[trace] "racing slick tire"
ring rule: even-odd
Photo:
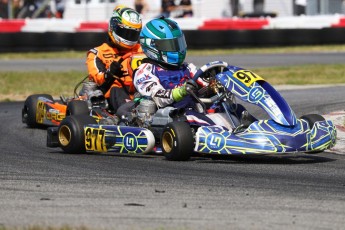
[[[81,154],[86,153],[85,145],[84,130],[84,125],[91,124],[97,124],[96,120],[92,117],[88,115],[72,115],[66,117],[60,124],[58,128],[58,141],[60,146],[64,152],[71,154]]]
[[[37,128],[42,126],[40,124],[36,122],[37,104],[39,96],[40,97],[44,97],[52,101],[54,101],[53,97],[51,95],[47,94],[36,94],[28,96],[24,103],[24,106],[22,110],[22,122],[28,124],[26,125],[30,128]]]
[[[68,103],[66,111],[66,116],[75,115],[89,115],[90,111],[89,110],[88,105],[86,101],[78,100],[73,100]]]
[[[325,119],[324,117],[318,114],[306,114],[308,115],[304,115],[299,118],[302,119],[308,122],[310,128],[311,130],[315,123],[315,122],[320,121],[324,121]]]
[[[193,152],[194,146],[194,140],[192,130],[188,123],[179,121],[181,122],[173,122],[169,123],[164,127],[163,132],[161,138],[161,143],[162,151],[164,155],[167,160],[178,161],[185,161],[189,160]]]
[[[310,128],[311,130],[315,123],[315,122],[320,121],[324,121],[325,119],[324,117],[318,114],[306,114],[308,115],[304,115],[299,118],[302,119],[308,122]],[[314,150],[316,151],[311,151],[305,153],[311,154],[314,154],[323,152],[325,150]]]

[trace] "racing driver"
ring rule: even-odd
[[[170,106],[177,108],[190,108],[186,112],[189,122],[198,125],[213,125],[214,122],[195,108],[195,104],[188,92],[187,87],[191,90],[197,90],[198,86],[195,82],[191,80],[197,70],[194,64],[184,62],[186,55],[187,47],[184,35],[177,23],[169,18],[161,17],[150,21],[145,25],[140,34],[140,43],[144,53],[146,54],[147,58],[144,58],[142,63],[135,72],[134,77],[134,85],[141,96],[151,98],[159,108]],[[198,85],[205,85],[199,78]]]
[[[163,108],[167,106],[171,106],[177,108],[184,108],[187,119],[189,124],[206,126],[215,124],[215,120],[212,120],[197,104],[190,94],[197,91],[199,87],[204,87],[209,84],[200,78],[196,82],[192,80],[197,70],[196,66],[191,63],[184,62],[186,55],[187,47],[184,35],[182,31],[176,22],[168,18],[161,17],[150,21],[145,25],[140,34],[140,43],[143,50],[147,57],[142,60],[142,64],[137,68],[134,74],[134,84],[139,94],[145,98],[151,98],[155,103],[158,108]],[[245,124],[246,120],[249,120],[250,115],[243,106],[238,105],[233,115],[241,118],[241,123]]]
[[[119,107],[132,99],[135,91],[133,84],[132,77],[126,62],[123,61],[122,57],[129,53],[142,53],[142,50],[138,41],[142,26],[142,20],[140,14],[134,10],[123,5],[118,5],[114,10],[109,22],[107,37],[107,41],[100,45],[88,51],[86,63],[89,75],[89,80],[95,82],[108,101],[110,111],[116,113]]]

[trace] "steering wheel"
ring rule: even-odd
[[[199,68],[192,79],[190,80],[195,83],[196,83],[199,78],[201,78],[204,82],[208,83],[210,82],[210,78],[214,77],[217,74],[229,69],[227,69],[228,64],[225,62],[219,61],[215,61],[206,64]],[[206,111],[206,107],[205,103],[211,103],[213,99],[209,98],[210,99],[204,98],[198,98],[202,95],[208,91],[209,86],[206,86],[198,90],[197,94],[199,95],[197,96],[193,91],[189,91],[189,92],[193,97],[196,100],[202,105],[203,109],[203,111]]]
[[[196,80],[200,78],[206,82],[208,82],[208,78],[213,75],[215,75],[219,73],[224,71],[224,69],[227,69],[228,63],[221,61],[213,61],[202,66],[198,69],[193,78],[194,81],[198,81]],[[212,73],[213,72],[215,73]]]

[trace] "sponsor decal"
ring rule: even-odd
[[[112,58],[115,56],[111,53],[106,53],[102,55],[104,56],[102,57],[107,58]]]
[[[130,152],[135,152],[137,150],[138,144],[136,137],[133,133],[129,133],[125,135],[123,139],[123,143],[126,150]]]
[[[164,98],[170,98],[171,90],[167,90],[161,89],[162,90],[158,90],[155,95],[155,97]]]
[[[49,109],[46,114],[46,119],[49,120],[61,121],[67,116],[64,113],[60,113],[60,111],[55,109]]]
[[[138,79],[136,82],[137,85],[141,84],[145,81],[150,80],[148,79],[152,79],[152,77],[150,75],[146,74],[144,74],[144,76]]]
[[[212,134],[208,135],[206,139],[207,147],[213,151],[218,152],[216,151],[221,151],[224,147],[226,143],[225,138],[221,135],[217,133],[210,133]]]
[[[151,91],[152,87],[156,86],[157,84],[158,83],[154,82],[153,83],[147,86],[146,88],[146,92],[147,92]]]
[[[248,100],[250,102],[255,102],[253,103],[260,101],[261,97],[262,98],[264,94],[264,89],[260,87],[254,87],[249,91]]]
[[[273,100],[271,97],[267,97],[269,98],[265,98],[265,101],[270,110],[275,114],[281,114],[280,110],[277,105]]]

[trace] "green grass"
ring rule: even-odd
[[[270,83],[273,85],[290,85],[329,84],[336,84],[345,83],[345,68],[343,64],[315,64],[311,65],[304,65],[285,67],[279,67],[261,68],[254,71],[260,75]]]
[[[67,97],[72,96],[75,85],[85,77],[86,71],[51,72],[47,71],[42,72],[38,71],[24,73],[12,71],[0,71],[0,101],[8,101],[23,100],[29,95],[39,93],[46,93],[56,97],[63,95]],[[289,85],[324,84],[336,84],[345,83],[345,70],[344,65],[336,64],[323,65],[304,65],[285,67],[276,67],[251,69],[273,85]],[[345,44],[343,45],[305,46],[283,47],[239,49],[234,49],[194,50],[189,50],[187,55],[194,56],[198,56],[235,54],[272,53],[298,53],[329,52],[345,52]],[[64,51],[62,52],[0,53],[0,60],[21,59],[33,59],[76,58],[83,60],[86,58],[86,51]]]
[[[73,96],[73,92],[75,85],[85,77],[85,71],[51,72],[40,72],[36,71],[23,74],[23,72],[0,72],[0,101],[7,101],[24,100],[29,95],[39,93],[46,93],[58,98],[61,94],[67,97]],[[320,64],[316,65],[305,65],[286,67],[276,67],[253,69],[251,69],[273,85],[293,85],[338,84],[345,83],[345,70],[344,65],[338,64],[325,64],[323,65]]]
[[[65,95],[66,97],[73,96],[73,90],[76,84],[82,80],[86,76],[85,71],[51,72],[46,71],[42,72],[35,71],[23,74],[23,72],[0,72],[0,101],[8,101],[23,100],[29,95],[39,93],[45,93],[53,95],[54,97],[58,97],[61,95]]]
[[[0,60],[23,59],[45,59],[64,58],[75,58],[86,59],[86,57],[87,51],[63,51],[61,52],[37,52],[17,53],[0,53]]]

